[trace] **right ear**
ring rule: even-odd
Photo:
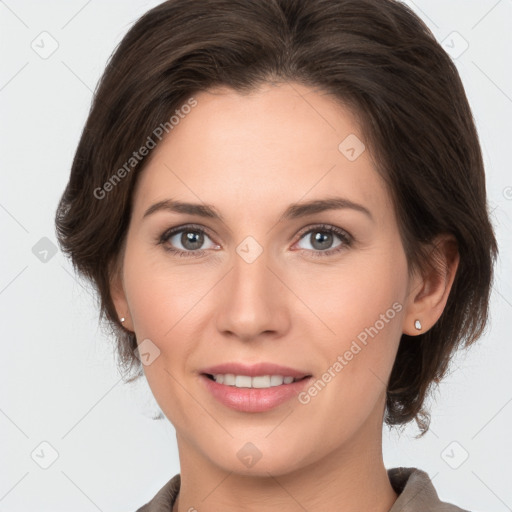
[[[110,294],[116,310],[119,322],[124,328],[133,332],[133,325],[129,309],[123,282],[122,273],[122,268],[118,265],[112,265],[110,285]],[[120,321],[124,318],[123,322]]]

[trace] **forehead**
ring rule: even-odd
[[[197,105],[191,109],[156,147],[138,182],[134,208],[141,210],[153,202],[171,197],[181,200],[203,201],[214,204],[228,203],[233,208],[267,208],[272,204],[291,203],[333,195],[342,195],[352,200],[383,208],[390,205],[383,182],[375,169],[368,150],[365,146],[361,129],[350,110],[325,93],[295,83],[291,84],[266,85],[248,94],[242,94],[227,88],[219,88],[194,95]]]

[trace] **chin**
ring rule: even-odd
[[[253,442],[247,441],[232,440],[228,446],[218,445],[220,453],[216,452],[207,454],[207,456],[212,462],[226,472],[253,477],[258,476],[263,477],[284,475],[296,470],[308,464],[307,459],[307,454],[299,454],[296,449],[290,443],[289,450],[284,451],[282,446],[275,446],[267,440],[266,445],[263,439],[260,444],[257,440]]]

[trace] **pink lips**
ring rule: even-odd
[[[217,365],[201,370],[201,381],[207,390],[222,404],[232,409],[244,412],[264,412],[276,407],[297,396],[309,383],[312,377],[305,372],[270,363],[261,363],[253,365],[246,365],[238,363],[227,363],[225,364]],[[223,374],[247,375],[252,377],[263,375],[280,375],[284,377],[289,376],[300,380],[287,384],[265,388],[240,388],[218,383],[208,377],[208,375]]]

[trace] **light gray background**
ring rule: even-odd
[[[0,363],[0,511],[132,511],[147,501],[179,468],[174,430],[167,420],[153,421],[150,416],[159,411],[146,386],[123,386],[112,353],[112,343],[98,328],[96,302],[84,283],[75,277],[70,264],[59,251],[53,255],[50,248],[56,243],[53,222],[56,205],[68,179],[71,162],[90,104],[92,93],[111,52],[138,16],[160,2],[136,0],[124,1],[74,0],[48,1],[0,0],[0,29],[2,64],[0,68],[0,220],[1,232],[0,307],[3,336]],[[472,107],[480,136],[487,172],[488,197],[501,250],[493,296],[491,326],[478,345],[454,360],[453,373],[444,381],[434,401],[431,430],[423,440],[413,439],[417,431],[412,424],[401,436],[384,431],[385,466],[416,466],[428,472],[441,498],[472,511],[512,511],[512,444],[510,437],[512,418],[511,338],[512,294],[511,256],[512,177],[510,160],[512,100],[511,44],[512,0],[419,0],[407,2],[428,25],[456,62]],[[40,466],[51,463],[54,449],[59,457],[45,470]],[[59,47],[48,56],[53,44]]]

